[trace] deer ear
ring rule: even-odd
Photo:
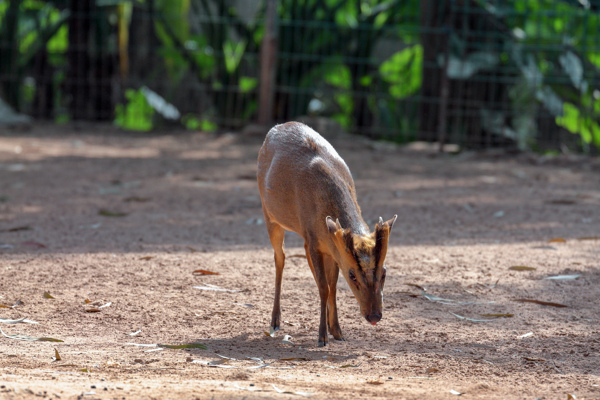
[[[327,216],[326,219],[326,223],[330,234],[334,234],[337,232],[339,223],[336,224],[330,216]]]
[[[390,232],[397,218],[397,215],[393,215],[395,216],[391,219],[385,222],[385,223],[389,226]]]
[[[378,222],[375,226],[376,231],[377,230],[380,230],[386,227],[388,227],[388,228],[391,233],[391,230],[397,218],[397,214],[396,216],[395,214],[393,218],[389,220],[384,222],[382,218],[380,216]]]

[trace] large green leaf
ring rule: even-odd
[[[563,127],[571,132],[575,134],[579,134],[583,142],[587,144],[593,143],[597,146],[600,146],[600,126],[596,121],[589,117],[584,116],[576,105],[569,103],[564,103],[564,107],[563,116],[556,118],[556,124]]]
[[[390,85],[389,93],[396,98],[400,99],[414,94],[420,89],[422,80],[423,49],[421,45],[413,45],[392,55],[389,59],[382,63],[379,69],[382,79]]]
[[[116,106],[115,113],[115,124],[120,127],[127,130],[144,131],[149,131],[153,128],[152,119],[155,111],[148,102],[144,93],[140,90],[126,89],[125,96],[128,100],[127,104],[120,104]]]

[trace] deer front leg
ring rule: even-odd
[[[336,299],[336,293],[339,270],[338,266],[332,258],[328,256],[324,257],[324,262],[326,273],[326,277],[329,289],[327,312],[327,317],[329,332],[336,340],[345,341],[345,339],[342,333],[338,318]]]
[[[266,223],[270,240],[274,250],[274,255],[276,271],[275,278],[275,290],[273,310],[272,313],[271,328],[273,332],[278,331],[280,327],[280,303],[282,280],[285,258],[285,254],[283,246],[284,244],[285,230],[279,225],[267,219],[267,213],[265,212]]]
[[[321,302],[320,313],[320,319],[318,339],[318,346],[321,347],[328,345],[327,326],[327,302],[329,294],[329,289],[326,277],[322,253],[309,244],[305,246],[307,253],[307,258],[315,279],[319,292]]]

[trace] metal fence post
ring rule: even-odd
[[[267,0],[267,5],[265,19],[265,33],[262,41],[260,55],[260,78],[259,99],[258,122],[262,125],[268,125],[272,122],[273,116],[273,101],[274,93],[278,38],[277,29],[277,0]]]

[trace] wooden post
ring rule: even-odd
[[[258,118],[259,125],[271,125],[273,117],[273,103],[277,54],[277,46],[278,42],[277,37],[277,0],[267,0],[267,5],[265,17],[265,33],[261,44],[260,61],[261,62],[260,71],[259,103]]]

